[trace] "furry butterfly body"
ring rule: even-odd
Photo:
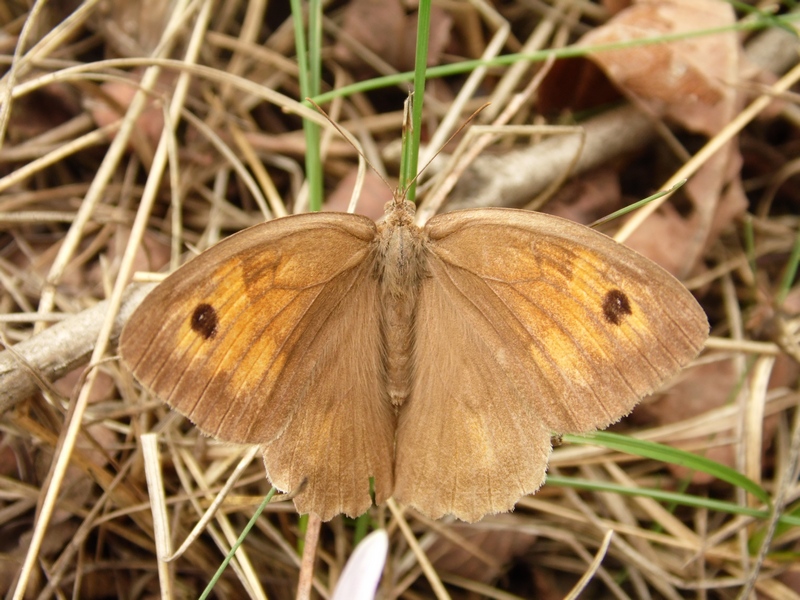
[[[391,496],[435,519],[449,513],[468,521],[513,508],[519,497],[538,490],[544,479],[552,432],[582,432],[606,426],[628,413],[639,400],[674,375],[699,352],[709,332],[705,314],[689,292],[662,268],[599,233],[557,217],[510,209],[465,210],[433,217],[422,229],[413,224],[414,206],[398,198],[388,206],[386,219],[379,225],[359,215],[332,213],[305,214],[271,221],[237,233],[176,270],[145,299],[122,332],[121,355],[141,383],[215,438],[262,445],[268,477],[279,490],[289,491],[306,484],[294,501],[300,512],[314,512],[326,520],[341,512],[356,517],[371,505],[370,476],[378,504]]]

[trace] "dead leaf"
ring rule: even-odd
[[[392,191],[377,174],[370,170],[366,173],[363,187],[357,203],[355,213],[377,220],[384,215],[386,203],[392,199]],[[357,175],[357,169],[353,168],[340,181],[336,188],[329,194],[323,210],[345,212],[350,202]]]
[[[730,121],[737,107],[735,90],[731,86],[738,76],[741,49],[736,33],[692,37],[684,40],[595,53],[589,56],[608,76],[622,92],[649,109],[654,116],[663,116],[693,131],[713,135]],[[730,4],[709,0],[672,0],[668,2],[641,0],[616,15],[604,26],[595,29],[581,39],[580,44],[586,47],[732,25],[736,19]]]
[[[622,207],[619,179],[617,175],[613,170],[606,168],[601,168],[576,176],[564,185],[543,208],[542,212],[564,218],[587,225],[617,210]]]
[[[87,96],[84,101],[95,122],[101,127],[117,122],[123,117],[138,90],[139,72],[129,84],[118,80],[105,83],[100,86],[101,94],[95,97]],[[155,101],[151,101],[137,119],[137,129],[154,149],[157,144],[165,125],[163,107]]]
[[[427,551],[428,556],[437,570],[487,584],[497,579],[512,562],[514,558],[524,554],[536,540],[536,535],[512,529],[516,521],[507,519],[508,515],[495,515],[490,522],[484,525],[472,525],[464,523],[453,523],[446,528],[464,542],[457,542],[442,536],[437,539]],[[505,520],[511,528],[502,525]]]
[[[738,37],[732,33],[691,37],[683,40],[592,53],[587,58],[603,71],[616,88],[655,120],[663,119],[694,133],[712,137],[731,121],[741,106],[734,84],[740,77],[742,51]],[[689,180],[681,191],[691,204],[691,210],[684,210],[680,217],[673,212],[649,219],[629,240],[631,246],[652,257],[662,256],[665,260],[658,260],[679,275],[687,275],[699,262],[704,250],[748,205],[740,181],[741,157],[736,142],[731,142],[709,159]],[[736,18],[730,5],[710,0],[656,2],[652,0],[640,0],[616,14],[604,25],[595,29],[581,39],[580,45],[588,47],[652,37],[672,35],[732,24]],[[581,102],[594,96],[597,105],[608,100],[608,93],[592,94],[597,90],[605,89],[595,69],[577,60],[576,64],[555,65],[553,80],[549,76],[543,84],[541,94],[549,103],[559,95]],[[564,71],[580,76],[566,91],[552,91],[565,82]],[[677,245],[672,242],[679,238],[686,243]]]
[[[663,426],[688,420],[735,401],[741,382],[733,361],[727,360],[700,365],[685,371],[680,380],[665,393],[652,402],[641,405],[632,415],[632,420],[640,423],[646,421],[655,426]],[[692,452],[732,468],[736,468],[736,452],[734,430],[721,433],[712,433],[707,436],[683,441]],[[704,472],[695,471],[680,465],[666,465],[677,479],[689,478],[693,484],[708,485],[715,481],[714,477]],[[785,364],[778,368],[777,363],[769,385],[770,389],[785,386],[788,380],[796,379],[796,366]],[[777,416],[767,416],[763,423],[763,451],[767,450],[772,443],[778,424]],[[781,361],[788,361],[785,356],[780,356]]]
[[[390,67],[400,72],[413,70],[417,27],[417,13],[406,14],[405,3],[398,0],[355,0],[348,3],[344,10],[344,15],[341,30],[342,36],[334,45],[334,57],[350,69],[369,70],[381,70],[369,53]],[[449,42],[452,19],[446,11],[434,6],[431,11],[431,25],[427,60],[429,67],[439,63],[440,56]]]

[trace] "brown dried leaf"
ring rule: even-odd
[[[364,182],[358,201],[355,212],[375,220],[383,216],[387,202],[391,201],[393,191],[387,187],[385,182],[373,171],[369,170],[366,174]],[[340,181],[336,188],[329,194],[324,206],[324,210],[340,212],[345,212],[350,202],[357,175],[357,169],[353,168]]]
[[[632,417],[637,421],[649,420],[658,425],[668,425],[688,420],[735,401],[741,382],[733,361],[728,360],[699,365],[684,372],[680,380],[654,402],[640,406]],[[736,449],[733,444],[734,435],[732,430],[724,434],[714,433],[687,442],[694,452],[732,468],[736,468]],[[769,385],[770,389],[783,386],[797,377],[797,366],[784,356],[780,356],[773,371]],[[705,472],[697,472],[681,465],[667,465],[674,476],[681,479],[690,477],[693,484],[706,485],[716,480]],[[763,423],[763,445],[765,450],[770,446],[777,428],[778,421],[775,416],[767,416]]]
[[[414,63],[417,23],[417,13],[406,14],[404,3],[398,0],[354,0],[347,5],[344,11],[342,34],[368,51],[388,65],[399,71],[408,71],[413,69]],[[433,7],[431,13],[431,27],[429,39],[428,64],[432,66],[438,63],[440,55],[449,42],[452,19],[448,13],[437,7]],[[371,62],[345,41],[339,38],[334,48],[334,56],[341,62],[351,68],[362,68]]]
[[[87,96],[83,102],[97,124],[102,127],[115,122],[122,118],[129,107],[138,90],[138,85],[143,71],[137,71],[132,74],[130,83],[119,81],[111,81],[100,85],[100,92],[96,97]],[[157,100],[152,100],[139,116],[137,120],[136,134],[146,140],[154,149],[157,144],[164,128],[164,116],[163,107]],[[163,76],[165,82],[174,78],[170,73]]]
[[[471,580],[487,583],[494,581],[512,564],[514,559],[527,551],[536,540],[536,535],[503,527],[499,529],[455,523],[446,527],[465,542],[460,543],[444,537],[439,537],[432,545],[427,553],[436,569]],[[506,520],[513,528],[515,521],[507,515],[498,515],[491,518],[493,523],[501,523]]]
[[[691,242],[696,229],[694,224],[682,217],[672,205],[664,204],[659,211],[652,215],[626,240],[626,244],[657,263],[676,276],[683,276],[691,270],[695,263],[694,256],[686,256],[693,247]],[[680,244],[676,244],[676,240],[681,240]]]
[[[739,109],[739,102],[731,83],[737,80],[740,67],[740,43],[734,33],[697,37],[679,41],[595,53],[589,57],[614,83],[619,90],[657,119],[664,118],[689,130],[710,136],[717,133],[728,124]],[[681,191],[691,202],[693,210],[683,217],[673,212],[649,219],[629,241],[630,245],[665,265],[674,273],[685,275],[697,265],[704,250],[745,208],[747,203],[741,186],[740,175],[741,158],[737,147],[732,143],[719,151],[694,174]],[[590,46],[679,33],[732,24],[735,17],[729,5],[708,0],[697,2],[682,0],[663,2],[641,0],[614,16],[607,24],[592,31],[581,40],[581,45]],[[545,81],[543,95],[548,101],[565,92],[550,91],[563,81],[562,71],[577,73],[584,79],[573,84],[568,92],[576,101],[587,102],[593,94],[581,94],[581,89],[604,89],[597,81],[596,71],[579,62],[556,69],[554,81]],[[673,244],[675,239],[685,240],[682,245]]]
[[[740,44],[735,33],[701,36],[663,44],[655,44],[593,54],[589,57],[602,68],[619,89],[658,116],[664,116],[690,130],[713,135],[730,121],[736,110],[735,93],[730,84],[736,79],[739,67]],[[580,45],[590,46],[679,33],[734,24],[735,17],[729,4],[708,0],[673,0],[667,3],[642,0],[618,14],[605,25],[594,30],[582,38]]]
[[[544,208],[542,212],[569,219],[587,225],[621,208],[621,193],[618,175],[609,168],[602,168],[583,174],[572,179],[561,188]]]

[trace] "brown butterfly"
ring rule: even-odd
[[[617,421],[697,355],[709,333],[706,316],[691,294],[662,268],[596,231],[556,217],[513,209],[476,209],[438,215],[421,228],[413,224],[414,206],[397,195],[380,226],[363,216],[335,213],[300,214],[261,224],[231,236],[175,271],[149,295],[133,315],[121,335],[121,356],[143,385],[193,421],[204,433],[226,441],[261,445],[268,477],[279,490],[290,491],[306,484],[294,501],[299,512],[314,512],[326,521],[341,512],[356,517],[371,506],[370,477],[377,504],[392,496],[434,519],[449,513],[468,522],[512,508],[519,497],[536,491],[544,480],[552,432],[586,432]]]

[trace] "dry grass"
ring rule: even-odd
[[[303,186],[305,144],[300,117],[326,122],[294,100],[300,96],[291,17],[282,3],[89,3],[70,13],[64,3],[6,3],[0,7],[2,78],[0,99],[0,332],[6,351],[0,354],[2,588],[35,597],[197,597],[270,487],[255,452],[210,441],[139,388],[114,355],[119,329],[142,294],[141,286],[127,288],[134,272],[176,268],[187,249],[203,249],[240,228],[305,208],[309,198]],[[650,399],[617,429],[637,439],[654,441],[726,464],[766,490],[771,506],[721,477],[722,471],[698,472],[603,447],[566,443],[553,452],[550,485],[519,502],[516,511],[471,525],[429,520],[393,504],[376,508],[358,524],[339,517],[321,526],[315,561],[302,557],[303,527],[290,502],[271,503],[214,589],[218,597],[295,597],[301,570],[318,597],[327,597],[352,550],[355,529],[367,525],[385,527],[390,537],[389,558],[380,590],[383,598],[562,597],[673,598],[800,597],[798,522],[778,518],[798,512],[798,295],[793,279],[783,280],[798,231],[797,126],[793,73],[771,87],[758,86],[737,68],[713,83],[735,95],[736,111],[703,137],[627,105],[582,120],[583,133],[540,138],[538,131],[514,126],[557,122],[553,115],[577,114],[550,84],[547,111],[537,92],[548,85],[538,63],[521,62],[431,81],[427,90],[422,164],[481,103],[493,102],[480,118],[502,134],[462,167],[450,145],[429,170],[439,176],[422,194],[421,214],[430,216],[447,196],[451,206],[544,204],[548,210],[588,222],[657,189],[672,177],[718,178],[677,196],[676,207],[628,220],[624,236],[680,274],[708,312],[714,336],[695,365],[665,395]],[[566,46],[609,17],[598,5],[577,1],[545,4],[443,2],[431,32],[431,53],[436,63]],[[415,25],[390,19],[369,51],[345,18],[346,1],[325,12],[324,80],[334,87],[410,69],[412,53],[399,43]],[[378,170],[395,175],[406,83],[336,98],[325,109],[355,135]],[[322,141],[327,195],[353,172],[356,158],[351,146],[327,132]],[[743,40],[765,73],[789,70],[779,52],[796,41],[774,30]],[[690,505],[584,486],[576,480],[628,490],[666,490],[684,494]],[[158,560],[178,549],[223,488],[219,508],[175,561]],[[691,156],[709,139],[735,143],[692,163]],[[380,212],[386,190],[362,195],[361,209]],[[752,103],[759,94],[782,95],[782,103]],[[590,101],[605,88],[588,83]]]

